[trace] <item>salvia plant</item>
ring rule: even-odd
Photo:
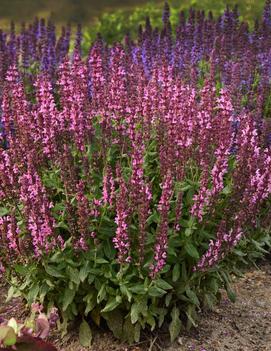
[[[38,301],[48,307],[57,306],[61,314],[59,325],[65,331],[70,320],[83,317],[79,332],[82,343],[86,347],[91,341],[90,320],[98,326],[104,319],[115,336],[130,341],[139,340],[142,329],[169,326],[171,341],[176,338],[183,325],[196,326],[198,312],[205,307],[211,308],[220,296],[220,287],[225,287],[230,298],[235,299],[230,284],[229,273],[243,262],[257,258],[270,244],[271,143],[270,114],[270,78],[271,28],[270,4],[267,0],[262,22],[256,23],[253,31],[239,21],[238,11],[227,8],[223,16],[217,19],[192,9],[187,19],[181,12],[179,25],[174,36],[171,27],[169,6],[165,5],[162,31],[153,30],[148,19],[144,29],[140,28],[137,43],[126,37],[124,42],[109,47],[99,35],[85,59],[81,53],[81,28],[77,32],[74,49],[68,54],[70,31],[64,28],[60,38],[56,39],[54,26],[37,20],[17,35],[13,29],[9,35],[1,33],[1,83],[2,89],[0,169],[0,248],[1,252],[0,269],[12,285],[8,297],[20,293],[31,303]]]

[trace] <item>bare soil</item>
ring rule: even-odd
[[[235,281],[234,288],[237,294],[237,301],[234,303],[230,302],[224,293],[221,303],[212,312],[202,313],[198,328],[192,330],[181,334],[176,342],[172,346],[167,345],[168,338],[164,335],[160,333],[155,336],[145,336],[142,342],[135,345],[129,346],[121,343],[114,339],[111,333],[105,330],[94,330],[93,346],[89,349],[81,347],[77,339],[77,327],[62,339],[58,333],[54,331],[51,336],[52,340],[61,351],[157,351],[271,351],[271,262],[266,262],[260,265],[259,269],[255,268],[251,269],[245,273],[243,277]],[[8,303],[4,303],[7,292],[7,286],[0,286],[0,318],[8,319],[14,317],[22,321],[27,314],[27,310],[24,305],[23,301],[19,298],[14,299]]]
[[[242,278],[237,280],[234,285],[237,295],[237,302],[231,303],[225,296],[214,311],[203,315],[200,321],[198,328],[187,334],[179,337],[178,342],[174,346],[167,349],[167,351],[267,351],[271,351],[271,262],[261,265],[259,270],[256,269],[246,272]]]

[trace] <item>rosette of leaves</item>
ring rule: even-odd
[[[19,323],[13,317],[9,321],[5,321],[0,324],[0,350],[5,350],[30,351],[58,351],[53,345],[43,340],[48,336],[49,332],[49,321],[46,315],[41,313],[35,319],[35,312],[23,323]]]

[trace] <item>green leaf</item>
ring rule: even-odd
[[[61,252],[57,252],[50,258],[50,262],[54,263],[58,263],[62,261],[63,259],[62,253]]]
[[[178,263],[176,263],[173,268],[172,275],[172,281],[174,282],[178,281],[178,280],[180,277],[180,264]]]
[[[130,316],[131,314],[131,320],[132,324],[136,323],[139,319],[140,315],[146,317],[148,313],[147,298],[143,297],[138,297],[135,302],[132,304],[131,309]]]
[[[84,282],[88,275],[89,271],[89,264],[87,260],[81,268],[79,272],[79,278],[81,282]]]
[[[54,266],[47,265],[46,267],[45,265],[45,271],[46,271],[48,275],[58,278],[64,278],[63,274],[58,271]]]
[[[45,283],[44,282],[40,288],[39,297],[41,305],[42,304],[44,303],[44,300],[47,294],[50,290],[50,287]]]
[[[230,185],[226,185],[222,191],[222,194],[227,195],[229,195],[230,194],[232,190],[232,186],[229,184]]]
[[[182,325],[181,321],[179,317],[180,313],[179,309],[175,306],[176,307],[173,307],[171,314],[171,322],[169,326],[170,338],[172,343],[176,338],[177,338],[181,330],[182,326]]]
[[[114,310],[110,312],[104,313],[102,315],[103,317],[106,321],[109,328],[113,333],[116,338],[121,339],[123,334],[123,324],[124,316],[122,312],[118,309],[119,310]]]
[[[141,302],[136,302],[131,306],[131,310],[130,314],[131,316],[131,320],[132,324],[134,324],[138,321],[140,316],[142,313],[143,312],[146,316],[147,312],[147,305],[144,303],[145,301],[143,303]]]
[[[96,305],[96,298],[94,294],[92,293],[90,293],[84,297],[83,300],[84,301],[86,301],[86,308],[84,313],[86,316],[89,312],[93,310],[93,309]]]
[[[135,303],[131,306],[131,313],[130,311],[131,316],[131,320],[132,324],[134,324],[138,321],[140,313],[140,308],[139,310],[138,305],[139,304]]]
[[[230,285],[231,279],[231,278],[228,272],[224,271],[222,271],[221,274],[225,283],[225,287],[227,292],[228,298],[233,302],[237,301],[236,300],[236,295],[232,289],[231,288],[231,283]]]
[[[159,223],[159,215],[157,211],[155,211],[148,217],[147,222],[148,226],[149,225],[153,223]]]
[[[262,247],[261,243],[256,241],[257,240],[251,239],[251,241],[256,247],[259,251],[263,253],[268,254],[269,252]]]
[[[186,314],[188,318],[187,327],[189,330],[191,326],[191,324],[195,327],[197,327],[197,324],[194,318],[195,312],[195,305],[189,305],[187,309],[187,310]]]
[[[90,285],[94,282],[95,278],[95,275],[89,275],[88,278],[88,284]]]
[[[199,254],[195,246],[191,243],[186,243],[184,247],[184,248],[188,255],[196,259],[199,259]]]
[[[187,279],[187,273],[186,264],[184,260],[181,265],[181,272],[182,280],[186,281]]]
[[[8,209],[4,207],[0,207],[0,217],[6,216],[9,212],[9,210]]]
[[[97,258],[95,262],[99,264],[108,264],[109,262],[103,258]]]
[[[186,290],[186,294],[190,301],[195,305],[199,306],[200,304],[199,300],[197,296],[194,291],[188,288]]]
[[[194,229],[192,228],[186,228],[184,232],[185,236],[188,237],[192,235],[194,231]]]
[[[95,307],[97,308],[94,308],[91,312],[91,318],[94,323],[99,327],[100,325],[101,315],[100,311],[101,312],[99,308]]]
[[[38,295],[40,288],[39,284],[37,283],[33,285],[30,290],[27,296],[27,301],[28,299],[29,304],[33,303],[36,299]]]
[[[132,298],[132,294],[131,293],[127,287],[126,285],[122,284],[120,286],[120,290],[122,294],[126,296],[129,302],[131,302]]]
[[[171,265],[170,264],[166,264],[160,272],[160,274],[164,274],[168,272],[171,268]]]
[[[162,325],[163,325],[165,317],[167,314],[167,309],[165,308],[160,308],[158,314],[158,326],[160,329]]]
[[[231,302],[234,302],[232,303],[236,302],[236,294],[232,289],[228,287],[226,290],[227,290],[227,295]]]
[[[116,253],[116,251],[113,246],[111,241],[110,240],[106,240],[104,244],[104,247],[103,248],[105,256],[110,260],[111,260],[115,257]]]
[[[106,293],[105,284],[102,284],[102,285],[98,293],[97,298],[97,303],[101,303],[105,298],[106,297]]]
[[[22,265],[16,264],[14,267],[15,271],[21,275],[25,276],[28,275],[29,275],[29,267],[24,266]]]
[[[154,286],[153,286],[149,288],[148,292],[150,296],[155,297],[160,297],[164,295],[165,293],[166,295],[166,291],[158,287]]]
[[[167,294],[167,295],[165,299],[165,306],[168,307],[172,299],[172,293],[171,293]]]
[[[196,218],[194,216],[190,216],[189,221],[188,219],[188,224],[189,228],[197,229],[196,228]]]
[[[247,256],[247,254],[246,253],[241,251],[241,250],[234,249],[232,252],[238,256],[241,257]]]
[[[72,267],[75,268],[75,267],[79,267],[81,264],[78,262],[76,262],[69,258],[65,258],[65,262],[63,262],[58,266],[58,270],[59,268],[60,270],[66,267],[67,265],[67,264]]]
[[[155,281],[155,285],[160,288],[165,290],[169,290],[174,288],[168,283],[164,280],[163,279],[159,279]]]
[[[69,266],[68,268],[67,266],[67,270],[71,281],[75,283],[77,285],[81,284],[80,283],[79,271],[75,268],[73,268]]]
[[[134,327],[134,340],[135,342],[139,342],[140,340],[141,327],[140,323],[136,323]]]
[[[85,320],[83,320],[80,326],[79,331],[79,338],[80,344],[84,347],[89,347],[91,346],[92,338],[92,332],[89,325],[88,324]]]
[[[122,300],[120,296],[117,296],[116,297],[109,299],[108,303],[106,305],[102,311],[100,312],[109,312],[113,310],[118,306],[119,306]],[[119,299],[117,298],[119,297]]]
[[[189,226],[189,221],[184,219],[181,219],[180,221],[181,227],[186,228],[190,227]]]
[[[204,300],[205,304],[209,309],[213,310],[214,307],[217,301],[217,300],[214,294],[210,293],[205,293],[204,296]]]
[[[50,281],[52,280],[46,279],[45,281],[48,286],[52,288],[54,287],[54,284]]]
[[[219,289],[219,285],[217,280],[216,278],[212,278],[210,282],[210,288],[213,293],[216,294]]]
[[[123,340],[129,341],[127,342],[130,344],[132,344],[134,342],[135,338],[135,326],[132,324],[130,319],[129,316],[125,319],[123,326]]]
[[[148,291],[147,290],[143,284],[140,284],[130,287],[129,288],[130,291],[137,294],[144,294]]]
[[[67,333],[68,323],[68,319],[69,321],[67,314],[63,313],[62,314],[62,324],[59,320],[58,323],[58,327],[61,332],[61,337],[63,338]]]
[[[66,288],[64,292],[63,303],[63,311],[67,311],[66,310],[71,303],[72,303],[75,296],[76,291],[74,290],[76,289],[72,289],[72,290],[68,288]]]
[[[56,228],[60,228],[64,229],[68,231],[69,230],[69,226],[63,221],[62,221],[58,223],[57,222]]]
[[[184,192],[192,188],[192,186],[191,185],[184,182],[176,182],[175,187],[176,187],[176,191],[179,192]]]
[[[148,323],[151,327],[151,331],[153,331],[155,329],[156,323],[154,316],[150,313],[149,313],[146,319],[145,318],[147,325]]]
[[[16,344],[16,335],[14,329],[10,326],[1,326],[0,329],[0,345],[2,342],[4,346],[11,346]]]
[[[193,199],[195,191],[192,187],[191,189],[188,190],[186,195],[185,200],[186,204],[189,206],[193,203]]]
[[[114,231],[115,231],[114,227],[110,227],[106,226],[108,227],[102,227],[99,229],[99,233],[103,235],[105,237],[109,237],[107,236],[112,237],[114,235]]]
[[[15,292],[15,288],[14,286],[10,286],[9,291],[8,289],[8,294],[6,300],[6,302],[9,302],[13,297]]]

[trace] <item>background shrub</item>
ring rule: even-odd
[[[96,33],[100,33],[107,43],[113,44],[111,43],[122,41],[126,34],[129,32],[132,38],[136,38],[137,36],[139,26],[144,26],[147,16],[151,19],[152,26],[161,29],[163,24],[161,15],[164,4],[163,2],[153,2],[149,1],[146,5],[142,5],[132,9],[119,10],[112,12],[106,12],[99,17],[94,24],[84,31],[84,41],[83,48],[85,53],[87,53],[89,45],[96,39]],[[222,16],[227,5],[233,8],[236,4],[236,1],[227,1],[221,0],[214,2],[210,0],[199,1],[195,0],[187,0],[185,1],[169,1],[171,8],[171,23],[174,29],[175,29],[178,24],[180,11],[184,11],[187,15],[191,6],[199,10],[205,10],[207,13],[210,9],[215,17]],[[255,18],[260,19],[264,5],[264,1],[254,2],[244,0],[238,4],[238,6],[240,13],[240,19],[249,22],[250,26],[253,26]]]

